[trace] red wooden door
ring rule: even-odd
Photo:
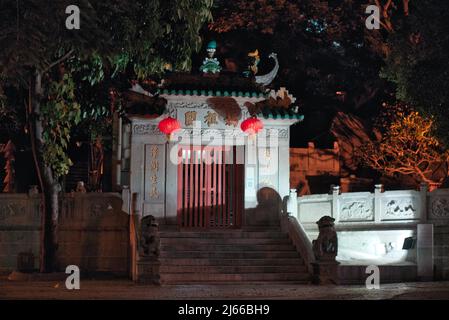
[[[183,228],[237,228],[241,226],[244,202],[244,190],[243,186],[244,170],[243,163],[236,163],[236,148],[231,146],[182,146],[179,150],[180,161],[178,167],[178,225]]]

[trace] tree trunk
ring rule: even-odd
[[[30,128],[32,143],[34,146],[33,151],[33,155],[35,159],[36,169],[41,179],[41,184],[43,205],[42,220],[41,257],[40,272],[53,272],[56,268],[56,254],[58,246],[57,235],[57,230],[59,210],[59,198],[60,186],[58,182],[54,177],[53,173],[50,167],[46,165],[43,157],[44,153],[43,126],[42,120],[40,116],[40,105],[43,94],[42,79],[42,74],[36,73],[34,81],[34,85],[31,91],[30,98],[33,106]]]

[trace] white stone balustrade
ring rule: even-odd
[[[439,189],[429,192],[426,185],[422,185],[419,191],[413,190],[406,190],[384,191],[383,185],[374,185],[374,192],[361,192],[341,193],[339,186],[331,186],[329,193],[325,194],[306,195],[297,197],[296,192],[291,189],[288,205],[288,210],[299,222],[304,228],[310,240],[315,239],[318,235],[318,229],[316,223],[321,217],[327,215],[335,218],[335,225],[338,232],[339,242],[339,254],[337,258],[344,263],[352,264],[357,263],[390,264],[398,263],[402,264],[407,263],[423,265],[422,259],[416,259],[423,254],[416,244],[412,249],[403,249],[404,239],[411,237],[417,240],[417,244],[424,237],[419,226],[430,225],[441,228],[435,230],[441,233],[449,226],[449,189]],[[426,255],[426,264],[432,264],[433,255]],[[439,241],[436,237],[434,245],[439,248]],[[291,203],[295,202],[296,198],[297,207],[293,209]],[[446,257],[446,252],[439,254]]]
[[[346,226],[358,227],[363,226],[403,224],[416,224],[428,221],[443,223],[449,222],[449,189],[439,189],[428,193],[427,186],[422,186],[420,191],[406,190],[384,191],[382,185],[375,185],[374,192],[362,192],[340,193],[338,186],[333,186],[329,194],[308,195],[297,197],[297,203],[296,218],[308,229],[315,228],[315,224],[322,216],[327,215],[336,219],[336,223],[342,228]]]

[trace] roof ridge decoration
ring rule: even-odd
[[[275,65],[273,69],[268,73],[264,75],[259,76],[255,76],[255,79],[256,83],[266,86],[272,83],[272,82],[277,75],[279,68],[279,64],[276,53],[271,53],[268,57],[274,59],[275,63]]]
[[[295,97],[291,94],[289,92],[285,87],[280,87],[277,91],[275,90],[270,90],[269,94],[269,98],[270,97],[274,99],[278,99],[284,100],[285,98],[289,98],[290,100],[290,104],[294,104],[296,100],[296,97]]]
[[[213,40],[208,43],[206,51],[207,51],[208,57],[205,58],[202,65],[201,64],[200,71],[201,71],[205,74],[211,74],[209,73],[215,74],[219,73],[221,71],[221,67],[219,62],[217,58],[214,58],[214,53],[215,55],[217,45],[216,41]]]
[[[246,77],[250,77],[251,73],[252,75],[256,75],[258,71],[258,65],[260,61],[260,57],[258,49],[257,49],[253,52],[249,52],[247,56],[248,56],[249,61],[248,70],[244,71],[243,74]]]

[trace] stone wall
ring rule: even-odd
[[[29,196],[25,194],[0,194],[0,272],[7,272],[16,268],[17,264],[17,255],[22,252],[33,253],[34,257],[34,265],[37,269],[39,265],[39,260],[41,228],[41,216],[39,212],[40,198],[35,196]]]
[[[128,275],[129,229],[129,215],[122,211],[122,201],[119,194],[108,193],[69,194],[62,200],[59,221],[58,234],[59,248],[57,254],[57,263],[59,271],[64,271],[67,265],[78,265],[82,272],[105,272],[118,275]],[[9,272],[17,268],[17,255],[21,252],[32,252],[35,257],[34,267],[38,270],[39,264],[40,241],[41,231],[40,197],[23,194],[0,194],[0,271]]]
[[[87,270],[91,272],[107,272],[122,275],[128,274],[128,258],[129,234],[128,230],[129,220],[129,215],[121,210],[122,202],[120,194],[110,194],[89,193],[85,194],[76,194],[64,201],[65,206],[62,211],[59,222],[59,244],[58,257],[59,267],[63,270],[68,265],[73,264],[79,266],[81,270]]]

